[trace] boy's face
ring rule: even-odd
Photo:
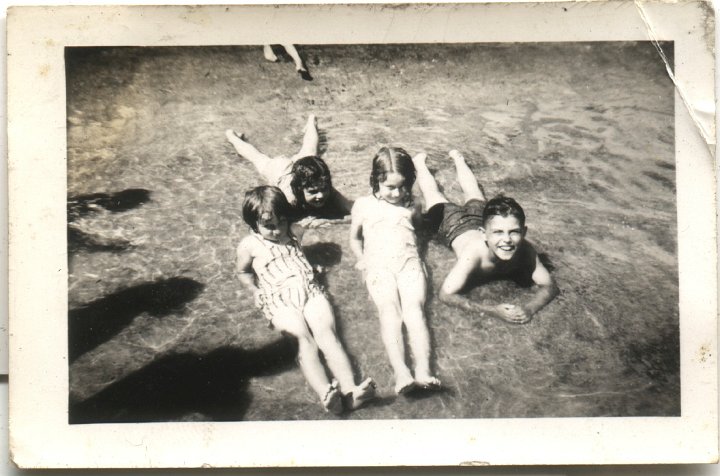
[[[282,237],[287,236],[288,226],[287,219],[277,217],[273,214],[263,214],[259,219],[257,224],[258,232],[263,239],[274,242],[278,242]]]
[[[326,202],[329,195],[329,187],[325,184],[318,185],[312,185],[308,187],[303,188],[303,193],[305,202],[311,207],[316,208],[320,208],[325,205]]]
[[[403,201],[407,193],[405,186],[405,179],[400,173],[393,172],[388,173],[384,181],[379,183],[378,186],[377,197],[387,202],[395,205]]]
[[[511,216],[502,216],[496,215],[489,218],[485,224],[485,233],[487,246],[492,252],[496,256],[501,260],[506,261],[512,259],[524,237],[526,232],[526,227],[522,226],[517,217]]]

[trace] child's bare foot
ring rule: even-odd
[[[441,387],[441,383],[439,379],[431,375],[416,377],[415,382],[417,385],[425,389],[437,389]]]
[[[322,400],[323,405],[326,411],[332,413],[336,415],[340,415],[343,411],[342,396],[338,388],[338,383],[334,380],[328,387],[327,391]]]
[[[455,161],[463,161],[464,163],[465,159],[464,156],[458,151],[453,149],[449,152],[449,156]]]
[[[265,59],[271,62],[277,62],[278,58],[275,54],[270,45],[264,45],[263,48],[263,52]]]
[[[225,133],[227,140],[231,143],[235,143],[239,141],[244,141],[242,133],[238,133],[231,129],[226,129]]]
[[[317,129],[317,119],[315,115],[313,114],[309,114],[307,119],[306,124],[302,132],[306,132],[309,128]]]
[[[424,167],[427,158],[427,154],[423,152],[416,154],[412,159],[413,164],[417,167],[422,166]]]
[[[350,408],[354,410],[358,408],[367,402],[376,398],[376,387],[375,383],[371,378],[367,378],[357,386],[354,389],[349,395],[350,399]]]
[[[411,376],[406,379],[400,379],[396,381],[395,388],[395,393],[399,395],[403,395],[413,390],[416,386],[416,382]]]

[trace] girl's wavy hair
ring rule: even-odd
[[[306,156],[295,161],[292,167],[292,177],[290,185],[299,207],[306,207],[303,189],[316,187],[321,189],[330,190],[332,186],[331,180],[330,171],[325,161],[316,156]]]
[[[242,209],[243,219],[250,227],[254,232],[258,233],[258,222],[263,215],[267,214],[271,214],[278,218],[284,218],[289,219],[291,214],[292,208],[284,194],[278,187],[265,185],[250,190],[245,193]]]
[[[512,216],[517,218],[523,228],[524,227],[526,218],[523,208],[513,198],[507,197],[501,194],[493,198],[487,202],[484,208],[482,216],[483,226],[487,223],[488,220],[494,216],[500,216],[505,217]]]
[[[378,192],[380,184],[385,181],[389,173],[399,173],[405,180],[403,187],[407,190],[405,205],[408,206],[412,203],[412,188],[416,179],[416,169],[409,154],[404,149],[397,147],[382,147],[375,156],[372,161],[372,169],[370,177],[370,184],[374,195]]]

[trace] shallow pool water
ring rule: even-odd
[[[322,156],[332,169],[334,185],[352,198],[367,194],[370,159],[381,145],[398,145],[413,153],[427,151],[429,166],[450,200],[462,199],[447,151],[460,149],[489,196],[503,191],[525,206],[530,238],[550,267],[562,293],[525,326],[512,326],[447,307],[433,296],[453,263],[453,253],[433,241],[425,248],[432,292],[426,309],[434,347],[433,364],[445,387],[441,392],[396,399],[392,394],[392,376],[380,339],[376,312],[357,271],[347,241],[347,224],[318,230],[310,258],[327,262],[326,284],[335,306],[338,329],[359,375],[375,378],[383,399],[346,417],[350,419],[544,417],[679,415],[680,404],[673,86],[654,47],[648,43],[604,43],[300,46],[315,81],[301,81],[289,62],[266,63],[260,47],[128,48],[69,49],[67,55],[68,195],[144,190],[147,198],[124,210],[93,209],[74,217],[69,263],[70,419],[76,422],[116,421],[317,419],[334,418],[323,411],[294,362],[295,345],[269,329],[235,276],[235,246],[247,232],[239,212],[244,191],[262,181],[225,140],[224,131],[232,127],[269,155],[291,155],[297,151],[308,112],[318,115]],[[469,291],[475,299],[520,300],[529,292],[505,281]]]

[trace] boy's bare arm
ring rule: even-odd
[[[486,305],[472,300],[458,293],[465,287],[469,278],[479,263],[475,260],[465,257],[461,257],[455,264],[445,279],[441,288],[439,295],[440,300],[450,305],[476,313],[484,313],[495,312],[494,306]]]
[[[540,286],[535,296],[527,306],[517,306],[509,303],[493,304],[488,304],[472,300],[458,293],[462,290],[470,276],[479,264],[479,258],[475,260],[464,257],[459,259],[446,278],[440,292],[440,300],[450,305],[475,313],[479,317],[489,317],[498,318],[510,323],[519,324],[528,323],[533,314],[527,311],[531,311],[542,301],[537,310],[555,296],[548,297],[544,294],[551,291]],[[542,281],[543,277],[539,275],[538,278]]]

